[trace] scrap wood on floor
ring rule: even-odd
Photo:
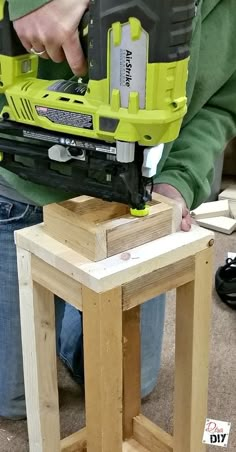
[[[220,193],[217,201],[210,202],[206,202],[202,204],[197,208],[191,211],[191,215],[194,220],[198,223],[198,225],[214,231],[226,234],[232,234],[236,229],[236,185],[231,185]]]

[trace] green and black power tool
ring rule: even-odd
[[[151,199],[153,179],[165,143],[175,140],[178,136],[187,107],[186,91],[189,57],[189,48],[192,32],[192,25],[196,7],[194,0],[91,0],[90,7],[83,20],[80,32],[82,40],[87,37],[88,81],[73,79],[69,81],[62,80],[48,81],[37,78],[38,57],[27,53],[20,43],[9,19],[7,3],[1,0],[0,45],[0,92],[6,96],[6,104],[1,113],[0,130],[0,165],[26,179],[43,185],[57,187],[72,192],[128,204],[134,215],[147,215],[146,202]]]

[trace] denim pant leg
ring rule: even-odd
[[[20,418],[25,416],[25,406],[24,389],[20,325],[19,301],[17,271],[16,254],[16,250],[14,242],[14,231],[31,225],[40,222],[42,218],[40,209],[20,203],[12,201],[0,196],[0,282],[1,286],[0,297],[0,415],[13,418]]]
[[[165,294],[159,295],[161,296],[156,297],[142,305],[141,310],[141,393],[142,397],[145,397],[152,392],[156,385],[160,368],[163,337],[165,314],[166,298]]]

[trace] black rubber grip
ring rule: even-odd
[[[107,70],[107,33],[113,23],[118,21],[122,23],[127,22],[130,17],[134,17],[140,20],[144,29],[149,35],[149,62],[153,63],[179,61],[189,56],[189,47],[192,34],[192,25],[195,14],[196,4],[195,0],[100,0],[91,0],[90,5],[90,13],[89,40],[93,43],[93,47],[89,49],[89,59],[92,63],[90,66],[90,78],[97,80],[105,78]]]
[[[26,53],[26,50],[21,43],[13,27],[13,25],[9,17],[8,4],[9,3],[5,2],[4,7],[4,15],[3,20],[0,21],[0,54],[7,56],[13,56],[12,57],[21,55]]]

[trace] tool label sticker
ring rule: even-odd
[[[38,115],[42,117],[46,117],[50,121],[54,123],[73,127],[93,130],[93,119],[92,115],[85,114],[51,108],[40,106],[36,106],[36,110]]]
[[[210,419],[206,419],[204,433],[202,442],[205,444],[223,447],[227,447],[231,425],[231,423],[223,421],[216,420]]]

